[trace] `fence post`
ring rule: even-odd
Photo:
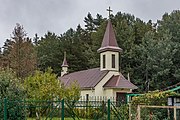
[[[61,109],[61,120],[64,120],[64,98],[61,102],[62,107],[61,105],[62,108]]]
[[[137,120],[140,120],[140,105],[138,105],[137,108]]]
[[[7,120],[7,98],[4,98],[4,120]]]
[[[108,120],[110,120],[110,99],[108,99]]]
[[[176,113],[176,107],[174,105],[174,120],[177,120]]]
[[[129,120],[131,120],[131,103],[129,101],[128,105],[129,103]]]

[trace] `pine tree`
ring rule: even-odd
[[[23,26],[19,25],[21,24],[16,24],[16,28],[15,26],[13,33],[13,36],[5,42],[4,49],[4,58],[8,58],[7,59],[9,63],[9,66],[7,67],[14,69],[12,70],[16,72],[16,76],[19,78],[23,78],[33,73],[33,72],[36,68],[36,53],[34,49],[34,47],[32,43],[30,38],[28,38],[26,32],[24,30]]]

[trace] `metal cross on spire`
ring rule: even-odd
[[[109,8],[107,10],[109,13],[109,18],[110,20],[110,16],[111,12],[112,12],[114,11],[110,9],[110,5]]]
[[[66,51],[64,51],[64,59],[66,59]]]

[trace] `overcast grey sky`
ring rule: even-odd
[[[12,34],[13,29],[17,22],[24,26],[25,31],[27,32],[29,37],[33,37],[36,32],[40,36],[42,36],[48,31],[54,32],[59,35],[63,33],[70,28],[75,29],[78,24],[84,25],[83,23],[84,17],[86,17],[89,11],[94,17],[98,13],[105,17],[109,16],[106,10],[110,5],[113,10],[113,14],[115,14],[119,11],[132,14],[141,19],[145,21],[152,19],[155,23],[157,19],[161,19],[162,15],[166,12],[170,13],[174,10],[180,9],[180,0],[0,0],[0,47],[2,47],[6,39],[10,38],[10,34]]]

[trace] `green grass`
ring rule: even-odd
[[[27,118],[27,120],[36,120],[36,118]],[[64,118],[64,120],[73,120],[73,118]],[[55,118],[52,119],[54,120],[61,120],[61,118],[59,118],[55,117]],[[42,118],[42,120],[44,120],[47,118]],[[50,120],[50,119],[46,119],[48,120]]]
[[[36,120],[36,118],[27,118],[27,120]],[[61,118],[54,118],[51,120],[61,120]],[[63,120],[73,120],[73,118],[66,118]],[[45,118],[42,118],[42,120],[45,120]],[[88,120],[86,119],[80,119],[83,120]],[[46,119],[49,120],[51,119]]]

